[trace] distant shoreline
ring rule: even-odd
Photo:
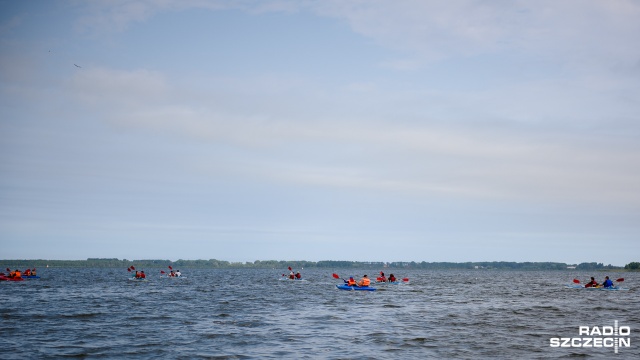
[[[6,259],[0,260],[0,270],[6,268],[45,268],[49,267],[106,268],[127,268],[132,265],[147,268],[166,268],[170,266],[181,268],[229,268],[286,269],[290,267],[295,269],[306,268],[343,268],[376,269],[380,270],[389,269],[428,269],[435,270],[458,269],[491,270],[544,270],[577,271],[612,270],[625,271],[624,266],[616,266],[593,262],[589,263],[571,264],[552,262],[508,262],[502,261],[484,262],[379,262],[341,261],[328,260],[318,261],[292,261],[272,260],[248,262],[232,262],[214,259],[206,260],[132,260],[112,258],[90,258],[86,260],[52,260],[36,259],[32,260],[22,259]]]

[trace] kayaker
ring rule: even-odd
[[[366,274],[364,274],[362,279],[358,282],[358,286],[367,287],[370,285],[370,280]]]
[[[36,276],[36,269],[35,268],[31,270],[31,274],[32,276]]]
[[[380,278],[379,276],[377,280],[380,282],[385,282],[387,281],[387,277],[386,279],[384,272],[381,271],[380,274]]]
[[[348,281],[346,282],[347,284],[347,286],[357,286],[356,282],[353,277],[350,277]]]
[[[12,277],[16,278],[20,278],[22,276],[20,271],[17,269],[13,272],[13,276]]]
[[[585,288],[596,287],[599,285],[595,280],[594,277],[591,277],[591,281],[589,283],[585,284]]]
[[[136,269],[135,276],[133,276],[137,279],[138,278],[140,278],[140,272],[137,270]]]
[[[301,275],[299,271],[297,273],[296,271],[295,278],[296,279],[300,280],[301,279]]]
[[[26,269],[24,273],[25,276],[29,276],[31,275],[31,271],[30,269]]]
[[[397,280],[395,276],[392,274],[391,273],[388,279],[389,282],[395,282]]]
[[[175,274],[177,277],[181,276],[181,274],[180,270],[177,270]]]
[[[292,270],[289,275],[289,279],[294,280],[295,278],[295,276]]]
[[[175,277],[176,276],[174,271],[172,270],[171,270],[168,276],[173,277]]]
[[[146,276],[144,272],[145,271],[141,271],[140,275],[138,276],[142,279],[145,279],[146,277]]]
[[[604,289],[605,288],[609,288],[613,287],[613,284],[612,279],[611,281],[607,275],[603,284]]]

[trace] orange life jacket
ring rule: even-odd
[[[14,275],[14,277],[18,278],[21,277],[21,273],[20,271],[16,271]]]
[[[351,279],[350,278],[347,282],[347,285],[350,286],[354,286],[356,285],[356,281]]]
[[[370,284],[370,279],[368,278],[363,278],[362,280],[361,278],[360,285],[363,286],[369,286]]]

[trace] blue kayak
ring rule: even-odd
[[[350,286],[343,284],[341,285],[336,285],[337,288],[341,290],[354,291],[374,291],[377,289],[372,287],[366,286]]]
[[[610,288],[600,287],[585,287],[581,285],[577,285],[570,284],[566,285],[567,288],[580,289],[589,290],[593,290],[614,291],[619,291],[630,290],[627,288],[623,288],[619,286],[609,287]]]
[[[20,276],[24,279],[38,279],[41,277],[36,275],[31,275],[27,276],[24,275]]]

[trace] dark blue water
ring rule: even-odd
[[[521,358],[595,357],[640,358],[640,320],[639,273],[597,274],[571,272],[461,271],[394,271],[397,277],[410,277],[410,284],[379,286],[377,292],[350,292],[337,290],[331,274],[361,276],[365,271],[341,270],[302,270],[307,282],[278,281],[284,270],[181,270],[187,279],[159,279],[159,270],[147,269],[153,275],[147,283],[128,282],[126,269],[40,269],[41,279],[21,282],[0,282],[0,315],[3,339],[0,349],[0,359],[85,358],[168,358],[173,359],[218,358],[249,359],[258,358],[317,359]],[[578,337],[578,326],[613,326],[614,320],[631,328],[630,347],[622,347],[616,355],[613,348],[551,348],[551,337]],[[585,280],[590,276],[602,277],[624,278],[629,291],[606,291],[569,289],[562,286],[575,277]]]

